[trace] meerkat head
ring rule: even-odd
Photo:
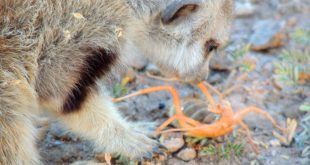
[[[229,34],[232,17],[232,0],[161,0],[141,1],[137,0],[131,3],[138,18],[138,23],[130,25],[134,31],[130,35],[130,39],[132,43],[131,47],[136,50],[134,52],[143,54],[149,59],[161,68],[164,73],[175,76],[187,81],[199,81],[203,80],[208,76],[209,68],[208,64],[211,57],[217,49],[221,47],[227,42]]]

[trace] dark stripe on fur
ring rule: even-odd
[[[90,92],[91,88],[95,84],[96,80],[103,76],[110,71],[111,67],[115,62],[117,57],[115,53],[108,51],[107,51],[103,48],[98,47],[94,48],[90,47],[82,51],[89,55],[87,55],[85,61],[84,67],[80,69],[82,70],[79,72],[81,72],[79,81],[75,84],[75,86],[65,100],[63,107],[63,113],[67,113],[74,112],[79,110]]]

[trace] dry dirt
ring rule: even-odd
[[[306,119],[310,120],[310,114],[299,111],[299,106],[303,103],[310,101],[310,82],[293,87],[291,87],[274,82],[274,63],[279,61],[279,55],[283,49],[288,49],[296,47],[293,40],[289,38],[284,41],[284,45],[278,48],[260,52],[250,51],[246,57],[256,61],[256,69],[249,74],[248,78],[237,83],[241,84],[241,87],[232,92],[227,98],[231,103],[235,111],[250,105],[255,105],[267,111],[282,125],[284,125],[287,117],[294,118],[299,122],[296,132],[294,140],[289,146],[281,145],[269,145],[276,139],[271,132],[273,129],[272,125],[264,119],[254,114],[249,115],[244,119],[251,129],[254,139],[270,146],[266,149],[259,144],[260,152],[257,156],[245,141],[241,139],[245,146],[245,151],[241,156],[228,159],[222,159],[218,158],[212,159],[206,156],[199,157],[193,160],[186,162],[177,158],[177,153],[169,154],[168,159],[160,164],[188,164],[192,165],[199,164],[269,164],[267,165],[278,164],[288,165],[295,164],[310,164],[310,148],[306,155],[306,147],[310,145],[310,133],[301,135],[305,130]],[[234,20],[234,28],[231,35],[231,42],[227,48],[220,53],[223,55],[215,57],[219,64],[213,66],[213,70],[209,80],[212,84],[219,88],[223,88],[227,82],[233,67],[226,66],[233,66],[234,61],[229,61],[231,52],[236,49],[250,42],[253,33],[253,26],[258,23],[264,21],[272,20],[272,22],[284,22],[285,33],[290,33],[297,28],[302,28],[310,30],[310,1],[306,0],[263,0],[259,1],[253,0],[249,0],[255,10],[247,14],[242,13]],[[91,143],[77,136],[65,129],[57,121],[50,121],[48,130],[39,144],[42,157],[47,164],[68,164],[79,161],[94,160],[98,162],[104,162],[94,150]],[[171,96],[165,92],[159,92],[131,99],[117,105],[121,108],[119,108],[129,120],[137,121],[162,122],[168,118],[168,112],[171,106]],[[132,72],[136,80],[127,85],[128,93],[148,87],[166,84],[171,84],[177,87],[182,97],[192,97],[199,92],[195,87],[187,84],[177,83],[168,83],[146,77],[145,73],[151,70],[153,71],[157,69],[150,64],[145,64],[146,66]],[[247,2],[239,0],[242,3]],[[309,47],[308,44],[303,47]]]

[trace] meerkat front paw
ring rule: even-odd
[[[122,154],[136,160],[147,159],[149,160],[153,158],[154,155],[160,154],[164,154],[163,152],[165,149],[165,147],[155,140],[148,137],[143,133],[132,130],[132,132],[125,137],[124,138],[125,143],[122,144],[123,152],[120,154]]]
[[[132,131],[133,130],[137,132],[139,132],[149,137],[155,138],[156,136],[155,130],[156,130],[158,123],[154,122],[140,121],[138,122],[134,122],[130,123],[130,127]]]
[[[137,129],[143,127],[137,127],[141,124],[136,125],[138,124],[127,123],[129,127],[126,128],[128,129],[122,129],[122,131],[119,131],[117,135],[113,136],[109,142],[106,146],[106,151],[110,153],[117,153],[123,156],[129,157],[131,159],[138,160],[142,160],[144,159],[149,160],[153,158],[153,156],[158,155],[158,154],[163,155],[164,153],[165,147],[155,140],[150,138],[146,135],[146,133],[148,129]]]

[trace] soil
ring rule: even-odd
[[[281,144],[279,145],[271,143],[276,140],[272,133],[274,129],[270,123],[266,121],[263,117],[259,117],[255,114],[250,114],[245,117],[245,122],[250,128],[255,141],[260,142],[258,146],[260,150],[260,154],[255,154],[244,138],[239,140],[245,145],[245,152],[240,156],[234,156],[228,159],[220,158],[213,158],[206,156],[199,156],[192,160],[188,161],[184,161],[177,157],[177,153],[169,154],[167,160],[160,162],[156,164],[186,164],[193,165],[204,164],[208,165],[217,164],[281,164],[285,165],[298,164],[305,165],[310,163],[310,149],[308,149],[308,154],[305,154],[308,146],[310,146],[310,135],[309,130],[305,133],[307,127],[310,128],[309,119],[310,114],[299,111],[299,106],[304,103],[310,102],[310,83],[307,82],[302,85],[292,86],[284,85],[274,79],[275,75],[275,68],[274,64],[280,60],[279,54],[286,49],[290,50],[295,47],[295,43],[292,39],[287,38],[281,47],[260,52],[250,51],[246,57],[256,61],[256,69],[250,72],[245,80],[238,81],[232,80],[233,84],[242,84],[242,87],[236,89],[225,98],[231,102],[234,112],[246,107],[252,105],[262,108],[272,115],[279,124],[284,126],[287,118],[293,118],[297,120],[298,126],[293,141],[289,146]],[[272,19],[277,22],[285,21],[285,33],[289,34],[298,28],[301,28],[310,30],[310,1],[306,0],[262,0],[258,1],[254,0],[238,0],[242,3],[249,1],[255,10],[252,14],[236,17],[231,35],[231,43],[220,53],[225,55],[217,56],[217,61],[223,61],[223,64],[214,65],[211,76],[209,78],[209,82],[219,89],[224,89],[234,67],[225,67],[228,59],[231,59],[231,52],[249,43],[250,39],[253,34],[253,26],[258,22]],[[66,129],[57,121],[51,120],[46,133],[38,144],[42,157],[46,164],[69,164],[84,161],[94,161],[103,163],[105,161],[99,158],[100,152],[96,152],[90,142],[78,136]],[[158,92],[130,99],[124,102],[117,104],[120,110],[129,120],[161,123],[169,117],[169,112],[171,108],[171,96],[165,92]],[[128,93],[152,86],[168,84],[176,86],[182,98],[193,97],[200,93],[198,89],[192,85],[175,82],[165,82],[151,78],[146,76],[146,72],[157,68],[151,64],[144,64],[148,66],[135,70],[133,69],[131,73],[136,79],[127,85]],[[264,144],[268,144],[268,148],[263,148]],[[231,65],[234,65],[234,61],[230,61]],[[228,135],[224,140],[231,137]],[[309,47],[308,44],[303,47]]]

